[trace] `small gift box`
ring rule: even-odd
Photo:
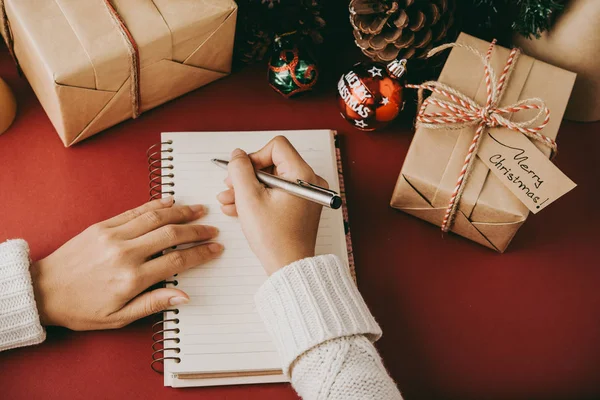
[[[417,117],[416,132],[398,179],[391,202],[391,206],[442,227],[442,231],[451,231],[498,251],[504,251],[531,211],[537,212],[574,187],[573,183],[552,164],[548,158],[556,149],[555,139],[575,80],[575,74],[520,54],[518,50],[509,50],[461,33],[456,43],[442,46],[433,52],[453,47],[438,81],[408,86],[419,89],[421,102],[423,89],[434,93],[423,102]]]
[[[3,28],[2,34],[13,56],[26,76],[65,145],[69,146],[120,122],[224,76],[230,73],[237,7],[233,0],[150,0],[5,0],[0,3]]]

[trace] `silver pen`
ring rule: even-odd
[[[258,170],[256,173],[257,179],[262,183],[270,187],[283,190],[290,194],[297,196],[316,203],[334,209],[339,209],[342,204],[342,199],[336,192],[307,182],[299,179],[294,182],[286,180],[271,174]],[[226,170],[229,162],[224,160],[216,159],[210,160],[216,165]]]

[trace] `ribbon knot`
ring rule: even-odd
[[[484,123],[485,122],[486,126],[490,127],[495,127],[498,125],[497,121],[494,117],[493,112],[494,114],[494,110],[489,107],[486,107],[481,109],[481,111],[480,116]]]
[[[496,79],[496,74],[490,63],[491,54],[497,40],[493,40],[485,56],[473,47],[457,43],[450,43],[434,48],[429,52],[428,57],[451,47],[461,47],[475,54],[483,64],[487,96],[486,102],[483,106],[459,91],[443,83],[435,81],[430,81],[417,85],[410,84],[405,87],[418,89],[418,97],[419,109],[416,126],[432,129],[461,129],[468,126],[477,126],[473,139],[469,148],[455,188],[451,196],[442,225],[442,232],[449,232],[458,209],[458,205],[474,163],[481,139],[486,128],[504,127],[540,142],[551,149],[553,155],[557,150],[557,146],[554,140],[539,133],[549,122],[550,112],[542,99],[536,98],[525,99],[507,107],[499,107],[503,94],[520,53],[519,49],[512,49],[499,79]],[[537,114],[532,118],[523,122],[514,122],[509,119],[510,115],[526,110],[537,109]],[[434,112],[426,112],[428,105],[433,105],[448,111]],[[427,90],[438,95],[423,100],[423,90]]]

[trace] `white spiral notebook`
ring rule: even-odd
[[[306,130],[302,131],[226,132],[197,132],[163,133],[160,145],[149,151],[151,193],[153,197],[173,195],[177,204],[205,204],[208,208],[208,214],[196,222],[217,226],[220,232],[217,240],[224,244],[225,250],[221,257],[173,277],[166,283],[167,287],[178,287],[190,296],[190,303],[164,313],[163,320],[154,326],[153,368],[163,362],[164,386],[180,387],[281,382],[288,381],[281,371],[281,363],[274,345],[255,309],[254,295],[267,276],[259,262],[248,246],[237,219],[223,215],[215,196],[226,188],[223,181],[228,173],[209,162],[213,158],[228,159],[232,150],[238,146],[248,152],[256,151],[277,135],[285,135],[315,171],[329,182],[331,188],[343,194],[343,185],[334,131],[325,130]],[[349,236],[345,228],[345,206],[342,211],[324,208],[321,218],[316,247],[317,254],[336,254],[354,270]]]

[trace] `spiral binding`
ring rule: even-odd
[[[174,178],[174,174],[172,171],[175,167],[171,164],[165,162],[174,160],[171,155],[165,157],[164,153],[172,153],[173,149],[172,147],[165,147],[173,144],[174,143],[171,140],[155,144],[154,144],[147,149],[147,156],[149,176],[149,189],[150,199],[153,200],[158,198],[165,194],[174,195],[174,190],[164,190],[165,186],[170,187],[174,187],[174,182],[167,180]],[[165,170],[170,171],[168,174]]]
[[[173,156],[168,154],[173,153],[172,141],[168,140],[153,145],[149,147],[146,154],[147,156],[149,176],[149,189],[150,201],[166,195],[174,195],[174,167],[170,162],[173,160]],[[159,369],[159,365],[164,365],[164,360],[172,360],[177,363],[181,362],[181,358],[176,355],[182,350],[176,345],[180,343],[180,339],[176,337],[180,332],[179,327],[166,327],[165,323],[170,323],[175,326],[179,324],[179,319],[175,316],[179,313],[179,309],[169,309],[162,312],[161,319],[152,325],[152,360],[150,365],[153,370],[158,373],[163,373],[164,369]],[[164,281],[163,283],[178,286],[178,280]],[[165,333],[169,333],[167,338]],[[166,313],[170,313],[168,317]]]

